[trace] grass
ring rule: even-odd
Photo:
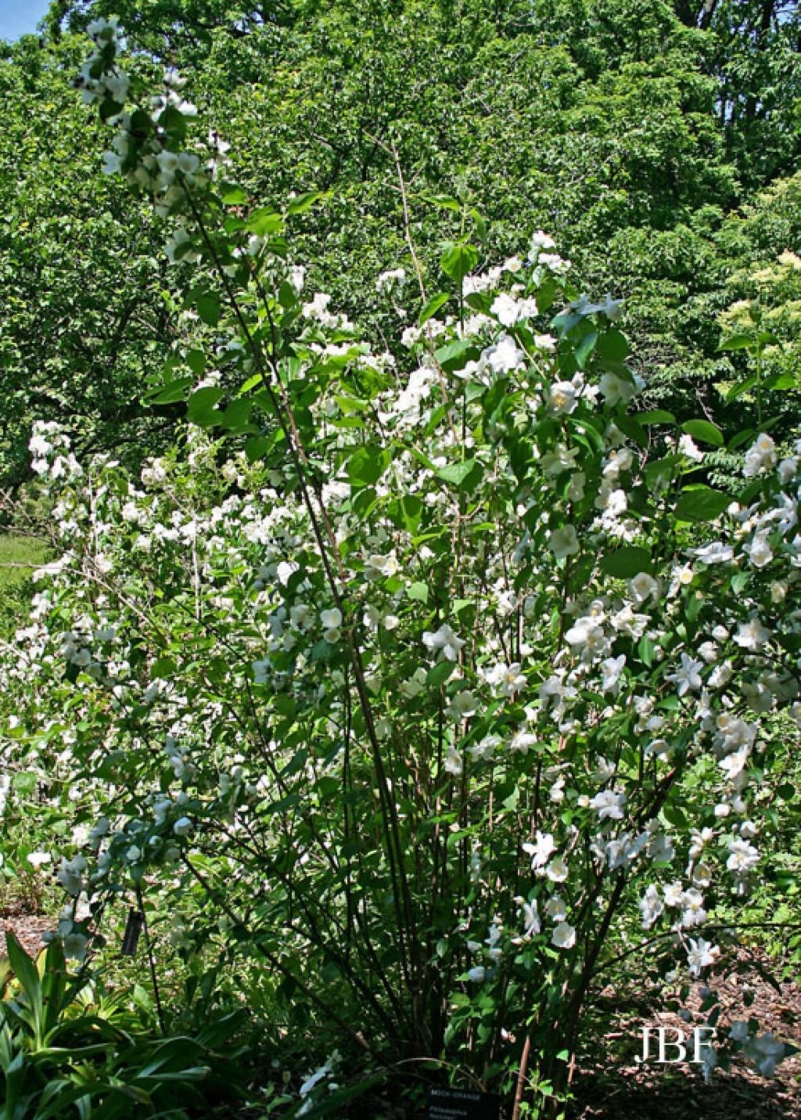
[[[47,544],[42,539],[13,533],[0,533],[0,636],[7,636],[15,629],[25,612],[31,593],[31,577],[33,572],[44,563],[47,557]]]

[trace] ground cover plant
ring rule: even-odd
[[[768,340],[736,334],[723,343],[748,354],[758,425],[727,436],[708,417],[679,421],[668,410],[643,407],[617,300],[583,296],[549,235],[537,230],[493,261],[480,215],[466,214],[463,234],[442,246],[436,290],[426,283],[407,224],[407,263],[375,278],[398,319],[401,348],[376,350],[322,292],[304,291],[304,265],[292,253],[292,222],[319,201],[310,193],[273,210],[230,179],[223,137],[197,143],[179,74],[169,69],[157,94],[124,69],[117,23],[99,19],[88,26],[96,47],[78,80],[84,98],[115,131],[104,166],[156,207],[189,318],[188,345],[171,349],[150,400],[187,409],[176,446],[135,473],[109,456],[79,461],[59,424],[37,423],[30,444],[34,471],[47,491],[60,554],[38,574],[31,619],[3,648],[4,742],[19,771],[35,775],[42,798],[60,812],[67,796],[78,830],[73,848],[59,853],[58,882],[72,900],[57,929],[75,959],[89,957],[105,911],[134,898],[185,961],[187,989],[236,968],[243,997],[271,1017],[277,1046],[325,1059],[284,1102],[295,1116],[337,1114],[353,1096],[387,1078],[422,1072],[502,1092],[514,1116],[559,1114],[595,980],[642,937],[661,955],[663,971],[699,979],[736,948],[738,904],[778,873],[773,851],[795,789],[785,778],[798,733],[799,448],[772,436],[770,375],[759,359]],[[790,1049],[744,1021],[731,1025],[723,1049],[704,1048],[706,1072],[740,1046],[767,1076]],[[706,457],[724,449],[739,466],[734,494],[710,485]]]

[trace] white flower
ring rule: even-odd
[[[631,400],[635,392],[635,385],[630,381],[611,372],[607,372],[602,375],[599,384],[600,390],[607,404],[613,406],[619,403],[626,403]]]
[[[515,732],[509,742],[509,750],[512,751],[526,752],[537,743],[537,738],[535,734],[521,728]]]
[[[423,635],[423,643],[431,654],[438,653],[438,660],[445,660],[456,661],[460,650],[465,645],[465,641],[457,637],[448,624],[444,622],[436,632],[425,631]]]
[[[568,949],[574,947],[576,940],[576,930],[566,922],[562,920],[553,930],[551,939],[551,943],[558,948],[564,948]]]
[[[522,937],[527,938],[540,933],[541,928],[536,899],[529,902],[518,896],[515,900],[521,907],[524,929]]]
[[[452,698],[449,710],[451,717],[456,720],[466,719],[476,714],[479,708],[479,703],[474,693],[468,689],[462,689]]]
[[[704,900],[702,894],[694,888],[690,888],[684,893],[683,900],[683,904],[685,908],[681,918],[681,925],[685,928],[691,928],[695,926],[702,925],[706,921],[707,913],[704,907]]]
[[[501,744],[501,738],[496,735],[489,735],[468,747],[468,751],[476,761],[486,761],[492,757],[496,749]]]
[[[556,559],[562,559],[579,552],[579,543],[575,527],[569,524],[550,532],[548,546],[554,554]]]
[[[589,806],[598,812],[599,820],[609,819],[618,820],[623,818],[623,808],[626,798],[625,793],[611,790],[604,790],[595,795],[589,802]]]
[[[665,905],[671,908],[679,908],[683,906],[685,902],[684,890],[680,882],[676,881],[663,887],[663,893]]]
[[[759,652],[770,638],[770,633],[762,624],[758,618],[754,617],[746,623],[740,623],[733,639],[738,646],[750,652]]]
[[[657,600],[659,592],[659,586],[656,580],[646,572],[640,572],[630,580],[628,586],[631,594],[635,601],[636,605],[640,605],[650,597]]]
[[[533,871],[543,867],[548,862],[556,847],[551,833],[544,834],[537,830],[534,844],[527,842],[522,844],[522,850],[526,853],[532,856],[532,860],[531,867]]]
[[[423,667],[419,667],[409,679],[402,681],[400,686],[401,690],[408,698],[413,699],[425,689],[425,685],[427,673]]]
[[[555,416],[564,415],[570,415],[576,408],[578,401],[577,389],[573,382],[567,381],[557,381],[550,386],[548,393],[547,407],[550,414]]]
[[[747,874],[759,862],[760,856],[759,851],[745,840],[741,839],[734,839],[729,846],[729,856],[727,862],[727,868],[738,875]]]
[[[714,541],[704,546],[691,550],[692,554],[703,563],[709,565],[720,563],[728,563],[734,558],[734,551],[732,547],[720,541]]]
[[[702,938],[694,939],[690,938],[689,943],[691,947],[688,951],[687,956],[690,973],[694,976],[699,977],[702,969],[714,963],[719,953],[719,948],[710,944]]]
[[[679,438],[679,452],[693,461],[698,462],[703,461],[704,453],[699,449],[690,435],[684,434]]]
[[[29,853],[26,857],[27,861],[35,868],[39,868],[41,866],[52,862],[52,857],[49,853],[41,851],[36,851]]]
[[[446,757],[443,765],[446,772],[456,776],[461,775],[463,768],[463,759],[461,753],[453,745],[449,745],[447,749]]]
[[[601,663],[600,668],[602,676],[601,683],[601,693],[617,691],[620,677],[626,662],[626,655],[622,654],[615,658],[608,658]]]
[[[336,628],[340,626],[342,621],[342,612],[337,608],[320,611],[320,619],[324,628]]]
[[[557,895],[553,895],[546,904],[545,911],[547,917],[555,923],[563,922],[566,918],[567,912],[566,906],[562,898]]]
[[[511,327],[516,323],[519,317],[520,307],[517,300],[506,293],[501,293],[495,299],[490,308],[490,313],[496,317],[504,327]]]
[[[745,550],[753,567],[760,568],[767,566],[773,558],[773,552],[768,541],[766,533],[756,533],[749,545],[745,546]]]
[[[744,477],[752,477],[768,469],[775,467],[777,463],[777,456],[774,442],[771,437],[762,432],[746,454],[744,462],[743,473]]]
[[[193,830],[193,825],[190,819],[184,816],[177,820],[173,826],[173,831],[176,836],[182,837],[187,835]]]
[[[471,981],[477,983],[482,983],[486,977],[486,969],[482,966],[477,966],[470,969],[467,974],[467,978]]]
[[[546,873],[549,880],[560,883],[565,881],[568,876],[568,868],[562,856],[556,856],[548,865],[546,869]]]
[[[642,924],[643,928],[650,928],[658,919],[662,913],[664,908],[657,889],[654,885],[650,885],[647,889],[645,894],[638,904],[642,915]]]
[[[698,671],[703,668],[703,662],[692,659],[687,653],[681,653],[681,666],[674,673],[666,675],[666,680],[677,684],[677,696],[682,697],[689,690],[699,691],[704,685]]]

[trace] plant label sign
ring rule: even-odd
[[[427,1120],[499,1120],[500,1100],[498,1095],[451,1089],[433,1088],[429,1090]]]

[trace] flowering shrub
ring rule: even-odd
[[[205,160],[184,149],[189,114],[169,73],[164,96],[128,113],[115,25],[100,20],[89,27],[98,49],[83,71],[84,94],[119,131],[107,162],[174,222],[167,254],[196,266],[186,297],[208,329],[151,394],[156,401],[188,400],[184,443],[131,479],[113,460],[79,465],[59,431],[40,425],[31,440],[35,468],[49,487],[63,556],[40,572],[32,617],[1,666],[4,690],[16,703],[4,733],[94,813],[81,850],[64,853],[58,879],[68,895],[99,898],[144,883],[173,915],[172,942],[186,953],[219,935],[268,964],[275,995],[381,1060],[428,1056],[468,1068],[486,1084],[517,1085],[516,1115],[527,1083],[556,1095],[580,1039],[580,1014],[597,973],[614,959],[620,936],[662,937],[687,977],[704,976],[729,937],[705,928],[717,904],[744,895],[765,866],[763,805],[780,747],[767,731],[780,710],[797,725],[801,613],[791,605],[799,578],[798,463],[762,432],[744,456],[745,487],[736,500],[704,484],[704,446],[720,447],[722,434],[707,420],[676,426],[668,412],[635,410],[641,383],[629,370],[618,301],[580,298],[550,238],[537,232],[526,256],[480,272],[478,251],[466,241],[446,248],[441,264],[450,289],[431,297],[403,337],[409,360],[374,352],[322,294],[303,296],[303,270],[289,261],[284,221],[312,199],[295,199],[286,215],[255,207],[224,177],[224,156],[216,136]],[[305,1084],[301,1112],[308,1109],[334,1063]],[[386,291],[403,281],[397,271],[379,278]],[[87,918],[63,931],[88,935]]]

